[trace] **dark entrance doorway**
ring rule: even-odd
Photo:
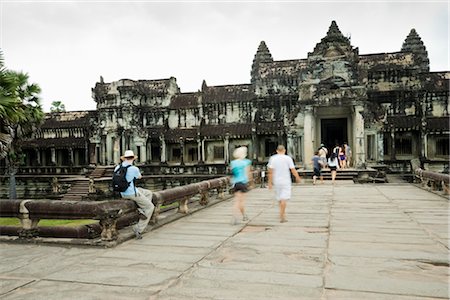
[[[341,145],[345,142],[348,142],[347,127],[347,118],[339,118],[335,119],[321,119],[321,133],[322,141],[328,149],[332,149],[337,144]]]

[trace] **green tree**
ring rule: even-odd
[[[4,65],[2,53],[0,51],[0,148],[0,158],[5,158],[9,177],[10,188],[9,195],[10,199],[16,199],[16,187],[15,176],[19,166],[23,161],[24,156],[22,152],[21,145],[22,141],[33,133],[42,122],[44,114],[41,107],[39,98],[40,88],[37,84],[30,84],[28,75],[24,73],[7,70]]]
[[[67,111],[65,109],[65,105],[60,101],[53,101],[51,104],[51,106],[50,111],[53,112],[63,112]]]

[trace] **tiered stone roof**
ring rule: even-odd
[[[321,56],[324,55],[327,50],[333,47],[337,50],[342,50],[346,51],[353,50],[349,39],[342,34],[337,25],[334,19],[331,24],[325,37],[321,39],[321,40],[315,47],[312,53],[308,53],[308,57],[317,55]]]
[[[261,64],[262,63],[273,62],[273,59],[271,54],[265,42],[261,41],[257,51],[254,58],[252,65],[251,74],[251,83],[255,83],[257,78],[258,78],[259,72],[259,68]]]
[[[425,46],[419,35],[417,33],[413,27],[405,40],[402,46],[401,51],[415,53],[417,61],[420,67],[421,71],[425,72],[429,72],[429,60],[427,51]]]

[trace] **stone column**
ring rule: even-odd
[[[120,155],[121,157],[120,150],[120,139],[121,138],[117,137],[114,139],[113,148],[113,161],[116,162],[120,162]]]
[[[353,151],[353,162],[355,167],[358,168],[364,167],[366,161],[365,158],[365,149],[364,126],[364,120],[362,115],[364,108],[360,105],[354,106],[353,123],[353,129],[355,145],[352,147]]]
[[[37,166],[41,166],[41,153],[39,149],[35,149],[36,156],[36,160]]]
[[[227,133],[224,140],[224,158],[225,164],[228,164],[230,162],[229,143],[229,136]]]
[[[301,162],[304,168],[305,166],[305,162],[303,150],[303,133],[305,131],[300,132],[297,138],[297,142],[298,158],[299,162]]]
[[[71,146],[68,150],[69,160],[69,165],[74,165],[74,152],[72,147]]]
[[[95,158],[96,156],[96,149],[95,147],[91,147],[91,144],[88,142],[86,142],[85,151],[84,156],[85,154],[84,164],[87,165],[91,164],[96,159],[92,160],[92,156],[93,154]]]
[[[252,127],[252,136],[251,134],[253,150],[252,157],[254,162],[258,162],[259,153],[260,147],[258,140],[258,137],[256,133],[256,128],[254,127]]]
[[[423,135],[423,155],[426,160],[428,157],[428,135],[427,133]]]
[[[420,152],[421,158],[421,162],[424,159],[428,158],[428,153],[427,144],[428,146],[427,139],[427,131],[426,104],[426,93],[425,95],[421,96],[422,100],[421,109],[422,113],[421,114],[421,118],[420,137],[422,142],[420,146],[421,148]],[[416,93],[416,97],[418,96]]]
[[[184,157],[185,147],[185,143],[183,137],[180,137],[180,164],[183,165],[184,163]]]
[[[391,138],[391,149],[390,158],[391,160],[395,160],[396,159],[395,142],[395,130],[392,126],[390,134]]]
[[[113,143],[112,138],[110,134],[109,133],[106,137],[106,154],[105,152],[106,159],[105,163],[108,164],[110,164],[114,162],[113,155]]]
[[[100,151],[101,163],[102,165],[106,165],[107,159],[106,152],[107,154],[106,145],[106,136],[102,136],[101,138]]]
[[[150,162],[152,161],[152,144],[150,139],[150,143],[148,137],[145,143],[146,147],[145,145],[146,151],[146,160]]]
[[[200,138],[197,139],[198,148],[197,152],[198,158],[198,162],[204,161],[202,159],[202,142]]]
[[[376,136],[377,138],[377,146],[376,159],[377,161],[384,160],[384,143],[383,132],[381,131],[379,131]]]
[[[203,138],[201,144],[202,160],[204,162],[206,162],[205,147],[205,138]]]
[[[165,163],[166,161],[166,145],[165,140],[163,136],[160,136],[161,148],[161,163]]]
[[[295,161],[297,158],[297,157],[295,149],[294,134],[290,132],[288,132],[287,135],[287,151],[288,155],[292,157]]]
[[[304,124],[304,142],[303,140],[304,152],[303,150],[304,155],[303,158],[305,167],[311,164],[311,160],[314,154],[315,145],[315,131],[313,111],[313,107],[309,106],[308,105],[305,109]]]
[[[53,146],[51,149],[51,163],[52,165],[56,165],[56,150]]]
[[[420,136],[421,141],[420,146],[420,156],[423,158],[421,159],[427,158],[427,140],[426,127],[427,123],[425,118],[424,117],[421,123]]]
[[[138,155],[140,156],[139,160],[141,161],[139,162],[145,163],[147,160],[147,149],[146,144],[142,143],[144,144],[141,145],[140,152]]]
[[[282,145],[283,143],[283,132],[281,131],[277,131],[277,145]]]

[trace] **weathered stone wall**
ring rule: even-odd
[[[54,197],[58,198],[58,194],[53,193],[52,183],[53,177],[49,176],[16,176],[16,185],[17,197],[20,199],[46,199]],[[9,199],[9,177],[5,176],[0,176],[0,199]],[[59,187],[61,193],[65,193],[70,185],[64,184],[60,184]]]
[[[386,163],[403,166],[405,161],[420,157],[424,160],[448,160],[448,153],[443,150],[448,143],[449,125],[449,86],[450,72],[429,72],[428,52],[416,31],[412,29],[399,52],[361,55],[333,21],[326,34],[305,59],[274,60],[265,42],[261,42],[253,60],[250,84],[208,86],[204,80],[199,92],[181,93],[175,78],[136,81],[127,79],[106,83],[101,79],[93,89],[93,97],[97,103],[97,111],[91,114],[90,130],[85,131],[90,142],[89,149],[91,162],[104,165],[117,163],[122,152],[129,148],[139,154],[139,162],[158,162],[176,166],[195,162],[227,165],[232,158],[232,151],[237,145],[248,144],[249,154],[255,164],[267,162],[276,144],[285,144],[296,161],[308,168],[314,152],[323,141],[329,149],[335,145],[333,139],[324,140],[328,130],[333,134],[340,134],[340,144],[345,137],[353,150],[354,166],[363,167],[368,163]],[[339,132],[324,128],[324,120],[345,119],[346,128]],[[218,172],[209,167],[205,167],[205,172]],[[219,155],[219,147],[223,147],[223,154]]]

